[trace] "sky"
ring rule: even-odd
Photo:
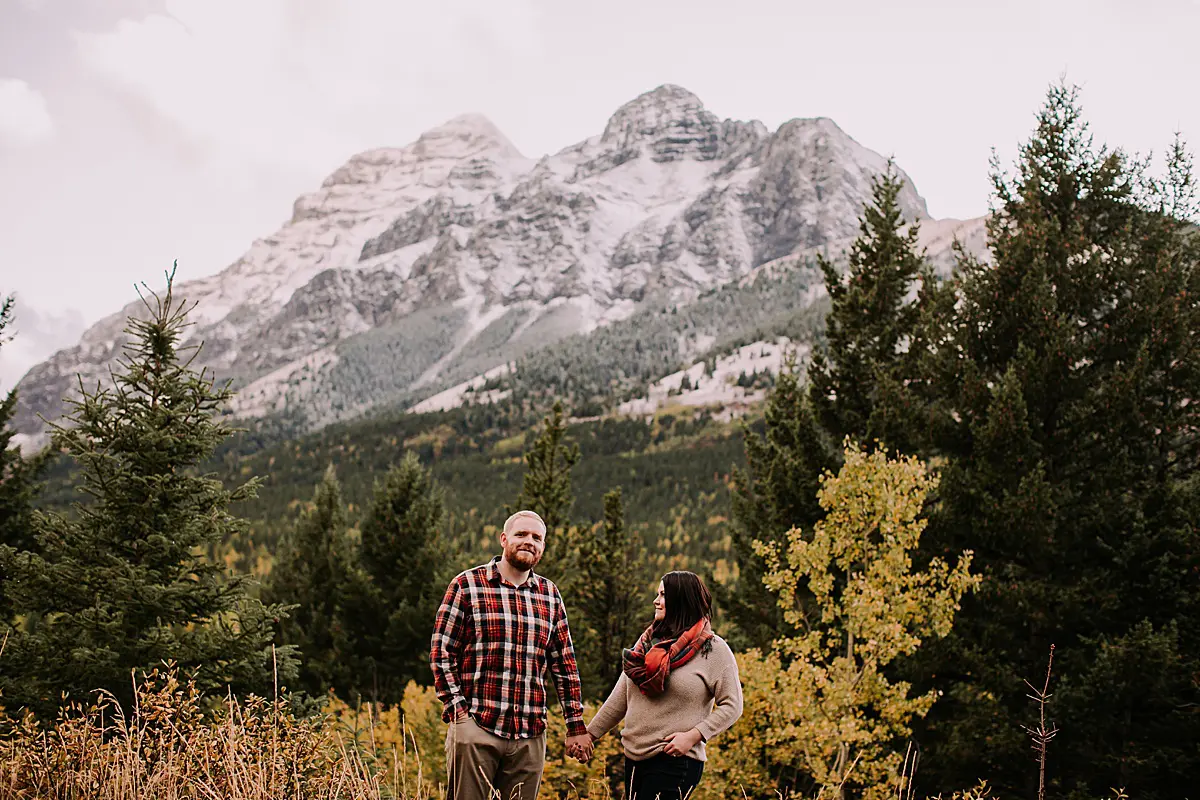
[[[1162,154],[1177,131],[1200,149],[1200,110],[1195,83],[1200,70],[1200,0],[840,0],[687,0],[422,0],[0,0],[0,295],[17,294],[16,338],[0,346],[0,390],[10,388],[29,366],[77,340],[82,328],[136,299],[135,283],[158,285],[175,259],[181,280],[217,273],[288,220],[293,202],[358,151],[414,141],[421,133],[467,111],[485,114],[529,157],[554,152],[599,132],[618,106],[666,82],[687,87],[721,118],[760,119],[772,130],[793,117],[828,116],[864,146],[894,157],[913,179],[934,217],[969,218],[987,213],[989,199],[988,164],[993,148],[1007,165],[1029,133],[1048,86],[1063,78],[1082,87],[1082,103],[1096,139],[1132,152]]]

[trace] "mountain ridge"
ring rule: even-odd
[[[886,159],[860,145],[828,118],[791,119],[772,133],[759,121],[721,120],[684,88],[666,83],[625,103],[611,115],[603,132],[535,160],[524,156],[485,116],[460,114],[401,147],[374,148],[354,155],[312,191],[295,199],[291,219],[218,274],[179,283],[176,292],[197,303],[191,339],[205,341],[204,362],[242,391],[232,408],[236,416],[293,415],[308,429],[382,406],[411,403],[421,391],[440,387],[470,365],[482,373],[520,353],[630,317],[640,306],[687,303],[703,292],[746,277],[760,267],[812,252],[835,252],[857,233],[858,213]],[[119,350],[125,318],[139,310],[136,301],[87,329],[76,346],[58,352],[21,378],[16,428],[31,443],[45,433],[38,415],[57,416],[79,373],[88,385],[102,379]],[[911,179],[901,171],[905,186],[899,201],[907,218],[937,227]],[[981,225],[974,219],[943,228],[976,238]],[[935,238],[940,258],[948,252],[948,241]],[[370,359],[391,374],[372,375]]]

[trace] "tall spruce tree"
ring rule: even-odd
[[[409,680],[427,684],[433,679],[427,662],[433,621],[449,578],[446,548],[440,531],[445,515],[443,491],[415,454],[408,451],[398,466],[394,466],[375,487],[372,500],[361,522],[361,568],[366,580],[353,584],[346,602],[347,629],[352,638],[351,647],[355,662],[362,665],[358,685],[351,688],[370,700],[397,705]]]
[[[524,454],[526,469],[515,506],[506,508],[506,514],[521,509],[533,510],[541,516],[547,527],[546,546],[539,572],[558,582],[564,578],[576,548],[575,536],[570,521],[574,500],[571,479],[571,470],[579,461],[581,456],[578,443],[568,442],[562,403],[556,400],[550,413],[544,417],[541,430]]]
[[[5,553],[4,560],[11,568],[10,595],[18,614],[37,623],[21,626],[10,641],[0,682],[7,705],[50,715],[59,706],[62,693],[85,703],[93,690],[105,689],[126,705],[132,698],[131,677],[169,661],[195,676],[203,690],[271,691],[273,620],[280,612],[249,597],[247,578],[229,575],[225,567],[199,554],[246,527],[228,511],[231,503],[254,496],[254,481],[230,490],[198,469],[230,431],[216,416],[233,392],[192,366],[199,349],[180,347],[189,308],[174,295],[172,269],[164,296],[145,301],[146,319],[130,318],[127,342],[111,387],[82,388],[65,423],[53,425],[53,446],[76,460],[81,488],[91,502],[77,504],[72,518],[56,513],[34,513],[37,552]],[[295,672],[290,647],[277,652],[279,675],[288,680]]]
[[[38,488],[38,477],[46,463],[46,454],[26,456],[12,443],[15,432],[10,425],[18,399],[15,387],[0,402],[0,548],[8,547],[15,551],[27,551],[35,547],[32,522],[32,504]],[[4,560],[0,556],[0,630],[12,621],[12,610],[5,588],[12,577],[7,574]],[[0,305],[0,347],[12,339],[10,328],[13,321],[15,299],[10,294]]]
[[[829,437],[837,443],[849,435],[869,449],[877,440],[893,450],[911,452],[913,427],[911,423],[916,399],[908,387],[916,369],[909,349],[917,330],[922,306],[913,295],[919,284],[933,287],[934,275],[918,246],[919,223],[904,218],[898,199],[905,183],[890,160],[884,173],[872,179],[872,201],[864,206],[860,222],[860,234],[851,247],[845,277],[824,257],[818,258],[832,306],[826,321],[827,351],[815,351],[808,372],[812,402],[819,421]]]
[[[762,433],[744,427],[746,468],[733,470],[733,480],[731,541],[739,575],[734,585],[713,584],[718,601],[737,628],[729,635],[739,648],[766,648],[785,628],[777,596],[762,583],[767,570],[763,557],[755,550],[754,542],[777,546],[785,546],[787,532],[793,528],[810,529],[822,514],[817,498],[822,473],[837,466],[828,441],[818,423],[794,359],[789,356],[768,396],[763,413]]]
[[[344,692],[359,680],[346,629],[345,613],[348,593],[357,585],[355,557],[347,528],[346,511],[339,482],[332,464],[315,492],[312,504],[281,540],[275,561],[263,592],[264,602],[294,606],[280,623],[279,642],[295,646],[300,659],[299,674],[295,687],[314,695],[324,694],[331,688],[341,690],[344,699],[351,699]]]
[[[621,650],[632,646],[650,618],[650,597],[645,547],[638,536],[626,527],[620,488],[604,494],[604,522],[583,533],[579,547],[579,568],[572,584],[572,596],[581,618],[577,635],[582,682],[591,697],[603,699],[616,683],[622,671]]]
[[[898,201],[904,182],[890,161],[885,172],[872,180],[872,199],[863,208],[859,236],[851,246],[845,278],[827,259],[819,260],[832,306],[826,321],[827,348],[813,353],[804,384],[794,362],[788,362],[767,398],[761,433],[745,430],[746,470],[734,472],[732,543],[740,578],[733,587],[718,587],[718,596],[744,638],[736,644],[766,648],[784,627],[775,598],[763,585],[764,563],[752,543],[784,546],[788,529],[810,529],[823,515],[817,500],[822,473],[838,468],[843,437],[849,436],[869,448],[877,438],[892,449],[907,450],[913,447],[917,401],[911,385],[918,371],[908,346],[919,338],[921,310],[935,293],[933,276],[917,247],[918,225],[904,218]]]
[[[941,307],[931,308],[926,369],[933,393],[936,453],[948,460],[927,538],[935,555],[971,547],[985,579],[980,592],[965,601],[953,634],[915,672],[953,685],[930,716],[922,768],[926,791],[960,787],[986,775],[1002,793],[1032,795],[1037,785],[1021,727],[1032,714],[1022,681],[1040,674],[1051,643],[1059,689],[1050,707],[1060,731],[1050,756],[1049,797],[1094,797],[1114,786],[1147,800],[1184,797],[1200,783],[1200,682],[1200,546],[1197,480],[1200,380],[1200,251],[1190,159],[1177,142],[1166,180],[1148,179],[1144,164],[1092,143],[1073,86],[1052,87],[1011,177],[994,165],[995,209],[988,223],[992,263],[966,259]]]

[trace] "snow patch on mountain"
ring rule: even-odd
[[[469,398],[472,403],[484,404],[497,402],[507,397],[510,392],[506,390],[495,389],[487,391],[480,391],[488,382],[507,375],[510,371],[510,365],[504,364],[491,369],[476,377],[445,390],[416,404],[409,409],[409,413],[425,413],[448,410],[460,406]]]
[[[807,344],[793,342],[784,336],[772,341],[753,342],[717,359],[711,373],[706,361],[697,361],[686,368],[665,376],[651,385],[647,394],[620,404],[616,413],[629,416],[648,416],[663,408],[674,406],[697,407],[716,407],[722,410],[726,417],[740,415],[746,408],[764,401],[766,389],[738,386],[739,379],[760,374],[777,375],[790,353],[800,364],[811,351]]]

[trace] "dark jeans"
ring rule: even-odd
[[[625,758],[625,800],[678,800],[688,797],[698,784],[703,772],[705,762],[685,756],[671,756],[661,753],[641,761]]]

